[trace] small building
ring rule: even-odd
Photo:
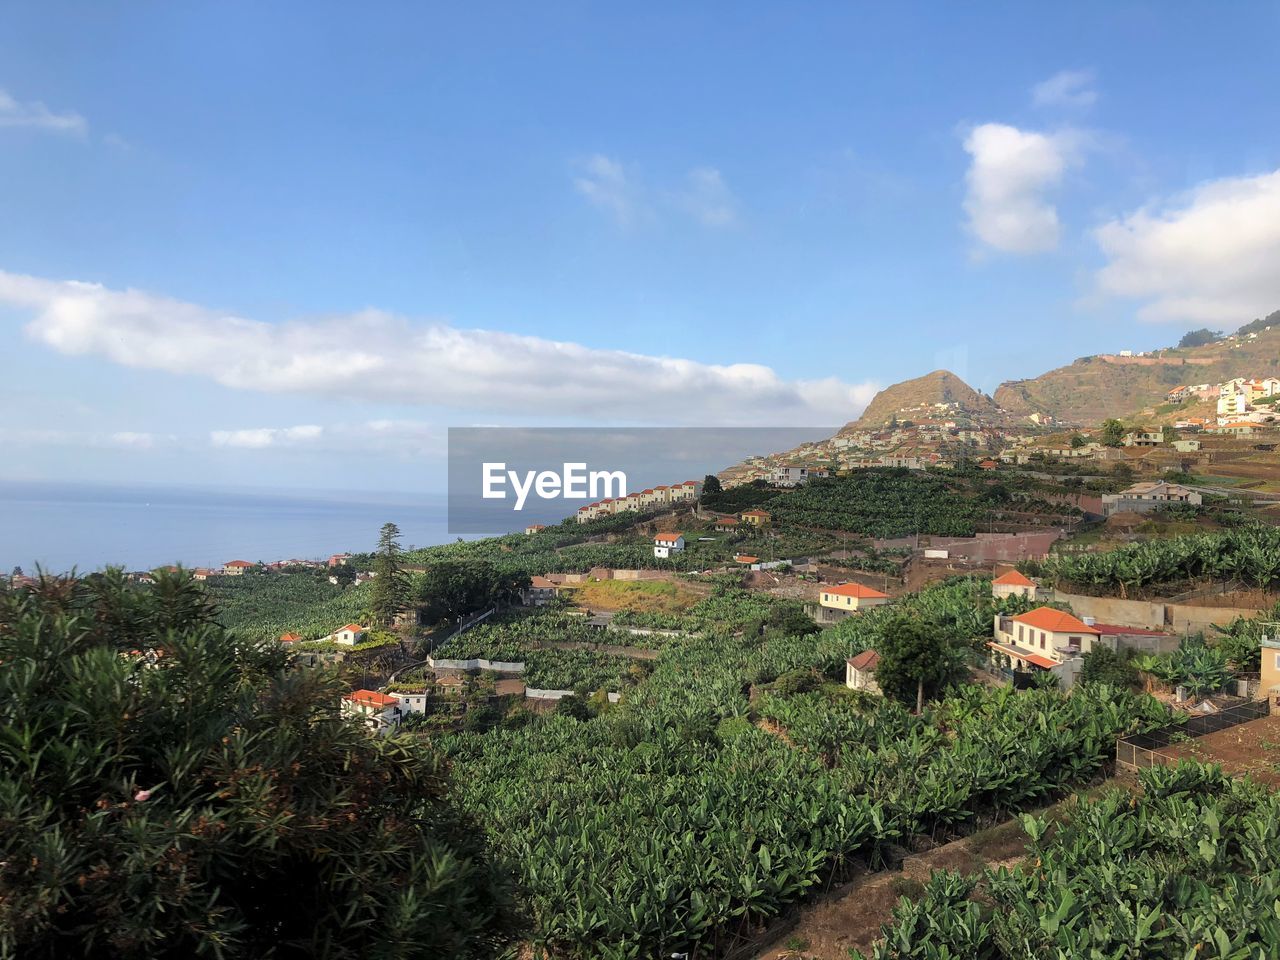
[[[1103,511],[1106,516],[1124,512],[1131,513],[1147,513],[1165,506],[1180,504],[1200,505],[1203,499],[1201,494],[1184,485],[1160,481],[1148,481],[1135,484],[1117,494],[1103,494],[1102,499]]]
[[[721,532],[733,532],[737,530],[740,522],[734,517],[721,517],[716,520],[714,526],[715,530]]]
[[[279,642],[286,645],[301,642],[303,639],[301,635],[293,632],[286,632],[279,637]]]
[[[354,624],[348,624],[331,634],[328,639],[335,643],[353,646],[362,642],[366,639],[367,632],[364,627]]]
[[[542,524],[531,524],[525,528],[524,533],[527,535],[532,535],[540,532],[546,529],[546,526]]]
[[[877,694],[881,693],[875,678],[875,672],[880,660],[879,654],[873,650],[868,650],[846,660],[846,688],[862,690]]]
[[[241,560],[234,560],[223,564],[223,575],[234,576],[242,575],[247,571],[252,569],[256,565],[250,562]]]
[[[1134,431],[1125,435],[1123,439],[1124,445],[1128,447],[1155,447],[1163,444],[1163,435],[1161,432],[1147,431]]]
[[[834,622],[869,608],[883,605],[889,601],[888,595],[872,588],[854,582],[850,582],[834,586],[820,588],[819,603],[820,622]]]
[[[992,581],[992,596],[998,599],[1013,596],[1018,596],[1034,600],[1037,588],[1035,583],[1015,569],[1009,571]]]
[[[374,730],[381,730],[398,724],[402,713],[399,699],[376,691],[362,689],[343,695],[341,703],[341,715],[361,719]]]
[[[802,485],[811,479],[829,476],[829,471],[825,468],[791,464],[785,464],[775,467],[770,473],[770,483],[775,486],[792,487]]]
[[[348,562],[352,555],[348,553],[330,555],[327,561],[327,566],[331,568],[342,565]]]
[[[734,555],[734,560],[736,563],[748,566],[752,566],[760,563],[760,557],[751,555],[742,554]]]
[[[771,515],[767,511],[759,510],[750,510],[739,514],[739,519],[745,524],[756,527],[760,527],[767,526],[771,520]]]
[[[681,533],[676,532],[658,533],[654,539],[654,557],[659,558],[668,558],[671,554],[685,550],[685,539]]]
[[[559,586],[544,576],[536,575],[530,578],[530,585],[522,591],[522,603],[527,606],[541,606],[553,600],[558,594]]]

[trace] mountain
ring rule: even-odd
[[[937,410],[935,404],[955,405],[948,411],[948,416],[966,415],[971,420],[986,421],[1002,419],[1002,413],[993,400],[970,387],[955,374],[945,370],[937,370],[923,376],[896,384],[878,392],[859,419],[845,425],[841,432],[878,428],[895,420],[900,422],[928,416]]]
[[[1021,418],[1037,412],[1067,424],[1094,425],[1109,417],[1124,417],[1161,404],[1172,389],[1183,385],[1220,382],[1237,377],[1280,376],[1280,322],[1266,326],[1257,322],[1244,326],[1238,333],[1201,346],[1158,350],[1135,356],[1108,354],[1085,357],[1032,379],[1004,382],[993,395],[996,405]]]

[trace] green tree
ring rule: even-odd
[[[486,609],[496,604],[513,602],[518,599],[519,591],[528,586],[529,578],[525,575],[501,571],[488,560],[455,559],[441,561],[430,566],[422,579],[420,594],[428,622],[437,622]]]
[[[1081,683],[1105,683],[1115,687],[1124,688],[1132,686],[1137,680],[1137,671],[1127,659],[1109,647],[1096,645],[1092,650],[1084,655],[1081,676]]]
[[[1162,439],[1164,443],[1171,443],[1178,439],[1177,431],[1171,426],[1165,425],[1162,429]]]
[[[1127,432],[1124,425],[1120,420],[1113,418],[1107,418],[1102,425],[1102,442],[1105,446],[1114,448],[1122,446],[1124,437]]]
[[[1178,344],[1178,348],[1193,348],[1209,344],[1221,339],[1224,334],[1220,331],[1214,331],[1207,328],[1202,328],[1190,331],[1183,335]]]
[[[326,578],[330,576],[334,577],[340,586],[348,586],[354,582],[356,575],[356,570],[351,564],[343,563],[328,569],[325,573]]]
[[[1084,435],[1078,433],[1071,436],[1070,444],[1073,449],[1078,449],[1086,445],[1088,441]]]
[[[388,624],[405,608],[408,595],[408,579],[404,571],[401,557],[400,532],[396,523],[388,522],[381,528],[378,545],[373,561],[373,571],[376,575],[373,584],[370,604],[372,618],[379,623]]]
[[[875,648],[881,657],[876,672],[876,681],[885,695],[909,704],[914,702],[917,711],[921,711],[926,700],[934,698],[949,685],[963,678],[965,671],[963,655],[944,630],[933,624],[900,613],[884,626]]]
[[[715,474],[709,474],[705,476],[702,489],[703,497],[710,496],[714,497],[722,492],[722,485],[718,478]]]
[[[279,645],[244,643],[208,620],[207,594],[182,573],[158,573],[156,587],[123,589],[123,578],[110,571],[78,581],[57,580],[0,596],[0,924],[0,956],[29,958],[224,958],[230,960],[428,956],[479,959],[499,956],[519,934],[507,883],[491,863],[479,830],[450,805],[443,760],[420,741],[398,736],[380,737],[338,714],[342,690],[325,671],[292,669]]]

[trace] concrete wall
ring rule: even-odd
[[[1052,593],[1052,600],[1069,604],[1077,617],[1091,617],[1100,622],[1160,630],[1165,624],[1165,605],[1157,603],[1085,596],[1066,593],[1055,589]]]
[[[525,693],[526,698],[551,700],[556,701],[575,694],[573,690],[558,690],[526,688]],[[618,703],[621,697],[621,693],[611,692],[606,695],[610,703]]]
[[[522,673],[525,668],[524,662],[511,662],[491,661],[479,658],[466,660],[450,659],[438,659],[428,658],[426,662],[433,669],[440,669],[466,671],[482,670],[505,673]]]
[[[1055,590],[1051,592],[1053,600],[1070,604],[1075,614],[1080,617],[1092,617],[1099,622],[1156,629],[1166,629],[1176,634],[1200,631],[1208,632],[1213,625],[1227,625],[1239,616],[1251,619],[1262,615],[1264,611],[1242,608],[1205,607],[1074,595]]]

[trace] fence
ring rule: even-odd
[[[1269,716],[1270,705],[1266,700],[1249,702],[1225,709],[1213,714],[1190,716],[1186,723],[1172,725],[1144,734],[1118,739],[1116,746],[1116,767],[1132,770],[1175,763],[1178,758],[1162,752],[1171,745],[1181,741],[1185,737],[1202,737],[1247,722]]]

